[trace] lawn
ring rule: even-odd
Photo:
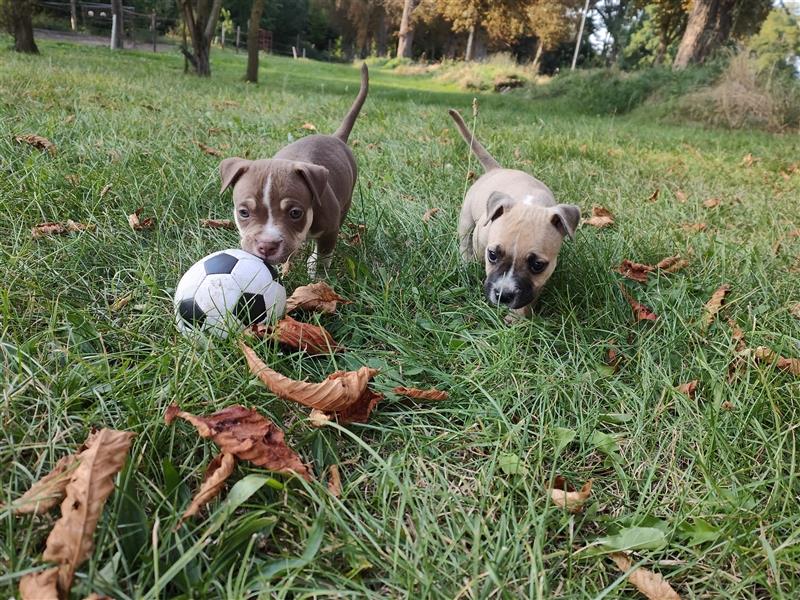
[[[230,218],[230,194],[219,197],[218,158],[203,153],[196,141],[238,156],[268,157],[311,122],[322,132],[333,132],[355,96],[359,72],[353,67],[268,57],[258,87],[242,83],[245,56],[215,51],[209,81],[183,75],[181,57],[42,43],[40,57],[16,56],[3,37],[0,58],[0,351],[2,374],[0,501],[7,505],[83,441],[93,426],[136,431],[131,455],[99,523],[92,557],[79,570],[72,597],[98,592],[122,598],[370,597],[375,598],[620,598],[637,594],[595,542],[630,526],[656,527],[667,543],[633,553],[636,563],[661,573],[683,597],[794,598],[800,593],[800,479],[797,455],[800,379],[748,356],[737,362],[729,318],[743,330],[747,347],[770,346],[786,357],[800,357],[800,319],[790,312],[800,295],[800,184],[800,173],[781,175],[800,155],[798,136],[712,130],[643,112],[613,118],[572,115],[556,99],[532,101],[523,92],[479,96],[478,134],[503,165],[530,170],[549,184],[561,201],[579,204],[587,217],[596,203],[617,215],[614,227],[583,226],[563,254],[532,320],[510,327],[481,297],[481,267],[460,264],[454,230],[469,171],[479,170],[445,114],[449,106],[471,115],[472,96],[428,80],[374,71],[369,99],[351,138],[361,171],[353,204],[327,281],[351,302],[333,315],[315,316],[348,351],[334,357],[310,358],[260,342],[255,349],[266,362],[288,376],[317,381],[339,368],[379,367],[374,388],[387,395],[367,424],[313,429],[305,409],[274,398],[249,372],[234,339],[198,345],[180,337],[173,324],[171,294],[181,274],[204,254],[238,244],[235,232],[199,228],[199,218]],[[172,401],[200,415],[240,402],[271,417],[319,478],[314,484],[276,475],[234,511],[225,510],[226,491],[196,521],[174,528],[216,449],[184,422],[165,427],[162,414]],[[56,515],[16,517],[0,507],[0,597],[14,596],[20,575],[42,568],[41,551]],[[651,264],[676,253],[691,261],[681,273],[651,275],[647,284],[623,280],[632,295],[661,318],[635,324],[615,270],[622,259]],[[556,474],[578,487],[591,478],[594,492],[583,513],[572,515],[553,505],[544,488]],[[32,225],[69,219],[96,224],[96,231],[33,241]],[[391,393],[399,384],[448,390],[447,402],[413,402]],[[725,307],[710,327],[703,326],[703,305],[722,283],[731,286]],[[58,146],[55,156],[14,142],[15,134],[44,135]],[[126,217],[139,206],[158,223],[151,232],[132,232]],[[325,489],[325,471],[338,463],[344,490],[337,499]],[[230,482],[252,482],[265,471],[239,463]],[[283,280],[288,289],[308,282],[301,262]],[[675,388],[696,378],[697,394],[691,398]],[[618,369],[606,365],[609,348],[619,353]],[[426,223],[421,217],[432,206],[442,209]],[[702,232],[681,227],[705,222]]]

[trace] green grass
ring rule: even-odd
[[[366,224],[361,246],[341,242],[328,280],[353,303],[320,320],[349,351],[334,358],[308,358],[260,344],[258,354],[286,375],[317,380],[336,369],[379,366],[375,387],[387,395],[368,425],[313,430],[303,409],[272,397],[249,373],[234,340],[193,347],[173,327],[171,293],[184,270],[206,253],[238,244],[235,232],[200,230],[198,218],[230,216],[230,198],[218,196],[217,160],[199,151],[195,139],[237,156],[269,156],[311,120],[322,132],[333,131],[355,95],[358,73],[350,67],[268,58],[259,87],[241,83],[245,57],[215,51],[210,81],[183,75],[181,57],[41,43],[41,57],[22,57],[7,51],[5,37],[0,64],[0,363],[2,370],[0,501],[7,505],[84,440],[91,427],[108,426],[137,432],[131,456],[99,524],[92,556],[78,571],[73,598],[100,591],[116,598],[215,597],[618,598],[635,594],[608,559],[577,551],[627,525],[657,525],[667,536],[664,548],[636,553],[642,564],[663,574],[684,597],[794,598],[800,589],[800,482],[797,461],[799,380],[765,365],[749,363],[728,382],[733,346],[726,317],[743,327],[749,346],[768,345],[787,356],[800,357],[800,323],[787,308],[800,299],[799,238],[786,235],[799,226],[800,174],[786,181],[777,173],[800,155],[798,137],[683,127],[638,117],[593,117],[568,112],[557,99],[532,101],[521,94],[480,96],[479,134],[503,165],[533,170],[564,201],[610,207],[618,223],[608,231],[582,227],[575,242],[567,244],[533,320],[511,328],[481,297],[481,268],[459,263],[454,230],[468,170],[477,170],[445,112],[451,105],[469,114],[472,97],[431,81],[375,71],[370,96],[352,137],[361,174],[347,224]],[[321,483],[243,479],[261,471],[240,463],[233,476],[241,505],[226,516],[216,500],[208,517],[173,530],[215,449],[183,422],[166,428],[161,416],[172,401],[204,414],[237,402],[257,407],[285,429],[288,442],[321,474],[329,463],[341,465],[343,497],[331,498]],[[44,541],[56,516],[14,517],[0,508],[0,596],[13,596],[19,576],[39,568]],[[650,263],[677,252],[692,259],[686,271],[628,287],[661,316],[656,323],[634,324],[612,269],[624,258]],[[557,473],[576,485],[594,479],[593,501],[583,515],[569,515],[550,504],[542,486]],[[93,233],[33,241],[29,229],[40,221],[68,219],[97,224]],[[416,404],[390,392],[399,383],[449,389],[449,402]],[[701,306],[722,282],[733,287],[721,319],[704,333]],[[14,134],[46,135],[59,147],[55,157],[13,142]],[[133,233],[125,217],[139,206],[158,220],[153,232]],[[602,366],[610,343],[623,359],[615,375]],[[692,379],[701,381],[696,399],[683,396],[673,386]],[[284,283],[290,289],[307,281],[299,264]],[[575,431],[574,441],[559,450],[557,427]],[[702,220],[710,226],[705,233],[687,233],[679,225]],[[706,522],[714,539],[691,541]],[[428,224],[420,217],[433,206],[443,209]],[[717,210],[701,206],[712,195],[723,199]],[[748,151],[761,160],[750,167],[739,165]],[[115,299],[131,294],[128,306],[112,311]],[[519,473],[508,468],[510,455],[520,459]],[[618,450],[606,455],[608,437],[613,436]],[[689,196],[684,205],[674,199],[678,188]]]

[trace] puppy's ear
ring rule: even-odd
[[[487,209],[486,213],[487,217],[484,226],[495,220],[501,216],[505,210],[509,208],[513,202],[512,198],[506,194],[495,190],[489,197],[487,201]]]
[[[315,164],[298,162],[295,167],[296,172],[303,178],[310,189],[312,193],[315,204],[321,204],[321,198],[323,195],[328,181],[329,173],[328,169],[324,167]]]
[[[252,161],[236,157],[224,159],[220,164],[219,170],[222,183],[220,193],[221,194],[229,187],[235,184],[238,179],[247,171]]]
[[[578,206],[564,204],[560,204],[552,208],[553,213],[551,219],[551,224],[558,229],[562,236],[568,235],[570,239],[574,239],[575,233],[580,220],[580,210]]]

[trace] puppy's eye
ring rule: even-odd
[[[487,257],[490,263],[494,263],[498,260],[498,256],[497,252],[491,249],[487,249]]]
[[[241,208],[240,210],[239,208],[238,215],[242,218],[249,218],[250,214],[249,210],[245,208]]]
[[[297,220],[301,218],[304,214],[302,209],[295,207],[290,210],[288,214],[293,220]]]
[[[531,257],[528,262],[530,270],[535,274],[541,273],[547,268],[548,264],[547,262]]]

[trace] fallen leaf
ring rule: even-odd
[[[58,580],[58,567],[54,567],[39,572],[27,574],[20,579],[19,589],[21,600],[59,600],[59,595],[57,586]]]
[[[229,453],[240,459],[245,460],[271,471],[296,474],[307,480],[311,480],[311,475],[307,467],[296,453],[285,444],[283,431],[271,421],[256,411],[239,405],[232,405],[215,413],[208,417],[197,416],[181,410],[177,404],[171,404],[165,415],[165,422],[169,425],[177,416],[196,426],[200,437],[209,438],[225,453]]]
[[[653,266],[633,262],[627,259],[624,259],[618,268],[618,272],[625,277],[642,283],[646,282],[648,278],[648,274],[654,270]]]
[[[724,284],[717,289],[704,307],[704,326],[706,327],[710,326],[718,312],[720,311],[724,302],[726,294],[730,291],[730,285]]]
[[[224,219],[201,219],[200,222],[201,227],[216,229],[225,229],[236,230],[236,225],[232,220]]]
[[[650,600],[680,600],[680,597],[670,585],[661,575],[640,567],[638,567],[629,573],[628,580],[637,590]],[[621,573],[628,573],[632,566],[632,562],[624,553],[616,552],[609,555]]]
[[[15,514],[42,514],[47,512],[62,501],[67,486],[77,465],[78,455],[85,448],[81,447],[78,452],[61,458],[47,475],[32,485],[29,490],[12,504],[11,509]]]
[[[217,157],[221,157],[224,155],[220,151],[199,141],[195,141],[195,144],[205,153],[212,156]]]
[[[763,346],[759,346],[754,350],[754,355],[757,360],[775,365],[780,370],[785,371],[793,375],[800,377],[800,359],[796,358],[786,358],[779,355],[770,348]]]
[[[43,555],[43,560],[58,563],[58,589],[61,596],[66,597],[70,590],[76,569],[91,555],[94,547],[93,535],[107,498],[115,488],[114,479],[125,463],[134,433],[105,429],[101,429],[88,437],[85,443],[86,448],[78,456],[78,464],[66,488],[65,498],[61,504],[61,517],[54,525],[48,537]]]
[[[587,153],[588,149],[588,145],[586,144],[581,144],[579,147],[579,149],[580,153],[585,154]]]
[[[33,134],[27,134],[25,135],[19,135],[14,138],[16,142],[30,145],[40,150],[46,151],[53,157],[56,153],[56,146],[51,141],[44,137]]]
[[[590,498],[593,484],[592,480],[587,481],[579,491],[572,491],[566,482],[561,476],[557,476],[553,482],[552,487],[548,490],[551,498],[557,507],[564,508],[569,512],[574,514],[581,512],[586,501]]]
[[[315,131],[317,130],[316,126],[312,123],[308,122],[306,122],[301,125],[301,129],[307,130],[310,131]]]
[[[679,255],[669,257],[665,258],[656,264],[656,268],[669,273],[674,273],[681,270],[689,265],[689,261],[680,257]]]
[[[735,349],[738,352],[744,351],[745,347],[744,333],[742,330],[732,319],[728,319],[728,324],[732,331],[732,340],[736,342]]]
[[[80,183],[80,176],[77,174],[68,174],[65,176],[65,180],[74,186],[78,186]]]
[[[227,479],[233,471],[236,460],[233,454],[223,452],[215,457],[208,466],[202,483],[191,502],[190,506],[186,510],[181,517],[178,524],[182,524],[187,519],[197,514],[202,507],[218,495],[221,491]]]
[[[658,317],[650,308],[643,304],[642,304],[635,300],[624,286],[620,284],[620,288],[625,299],[628,302],[632,309],[637,322],[644,320],[649,320],[654,321],[658,319]]]
[[[620,364],[622,360],[619,354],[617,349],[612,345],[608,349],[606,353],[605,362],[607,366],[611,368],[612,374],[618,371]],[[615,340],[612,340],[608,343],[615,344]]]
[[[66,124],[70,124],[74,122],[76,117],[76,115],[74,114],[70,114],[64,119],[64,123]]]
[[[275,395],[286,400],[290,400],[327,413],[335,413],[338,420],[343,423],[354,422],[366,422],[371,412],[383,396],[370,390],[368,384],[379,371],[368,367],[362,367],[356,371],[337,371],[318,384],[290,379],[271,369],[262,361],[250,347],[240,341],[240,346],[245,355],[249,368]]]
[[[86,231],[92,231],[96,228],[94,224],[86,224],[80,223],[70,220],[65,223],[53,222],[41,223],[33,227],[31,232],[34,239],[55,235],[62,235],[70,233]]]
[[[442,209],[434,207],[434,208],[427,209],[422,218],[423,222],[429,222],[432,217],[439,212]]]
[[[339,498],[341,494],[341,479],[339,469],[337,464],[333,464],[329,466],[329,478],[327,487],[332,496]]]
[[[336,342],[328,331],[321,326],[300,322],[289,316],[285,316],[273,326],[266,329],[266,333],[273,339],[286,346],[304,351],[311,355],[324,355],[341,351],[341,347]]]
[[[323,427],[331,422],[331,417],[326,413],[317,409],[312,409],[309,415],[309,420],[312,426],[317,427]]]
[[[703,206],[710,209],[719,206],[719,205],[721,201],[719,198],[709,198],[703,202]]]
[[[110,307],[111,312],[116,312],[122,309],[127,306],[131,299],[132,299],[133,295],[132,293],[128,293],[116,299]]]
[[[290,259],[287,259],[282,265],[280,271],[280,273],[282,277],[286,277],[289,273],[291,269],[292,264]]]
[[[686,193],[679,189],[677,189],[674,193],[676,200],[680,203],[684,203],[687,201],[687,197]]]
[[[113,183],[107,183],[101,190],[99,194],[99,198],[103,198],[113,186]]]
[[[660,188],[656,188],[648,198],[648,202],[654,202],[658,199],[660,190],[658,189]]]
[[[753,156],[752,153],[748,153],[742,158],[741,165],[747,167],[751,167],[755,163],[759,161],[760,159]]]
[[[800,319],[800,302],[795,302],[797,303],[794,303],[789,306],[789,313],[795,317]]]
[[[133,213],[128,216],[128,220],[129,224],[134,231],[148,230],[153,228],[155,223],[153,217],[148,217],[144,219],[140,219],[141,212],[143,211],[143,207],[141,207],[136,209]]]
[[[677,388],[678,391],[686,395],[690,398],[694,398],[695,397],[698,384],[698,380],[693,380],[679,385]]]
[[[326,283],[321,281],[321,282],[298,287],[286,301],[286,312],[290,313],[296,310],[318,311],[331,314],[336,311],[337,301],[347,305],[350,302],[340,296]]]
[[[600,205],[594,205],[592,208],[592,216],[589,218],[584,220],[584,223],[596,227],[601,228],[612,225],[614,222],[614,216],[609,210]]]
[[[687,232],[701,232],[707,229],[707,223],[686,223],[680,226]]]
[[[468,181],[472,181],[476,179],[477,175],[475,171],[469,170],[466,177]]]
[[[733,403],[729,401],[724,401],[720,404],[721,408],[727,411],[731,411],[735,409],[735,407]]]
[[[414,399],[429,400],[435,401],[446,400],[448,399],[448,394],[446,391],[442,391],[435,389],[430,389],[424,390],[416,388],[411,388],[399,386],[394,388],[394,393],[403,396]]]

